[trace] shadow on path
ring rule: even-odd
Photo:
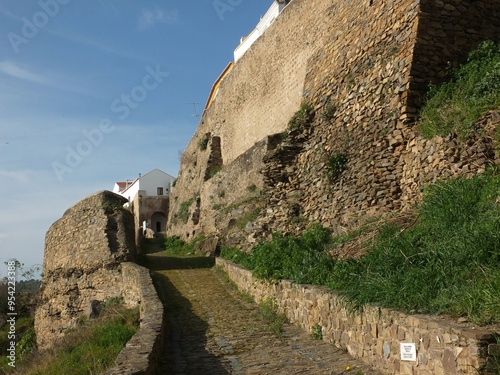
[[[164,345],[161,364],[162,374],[190,374],[225,375],[231,373],[229,363],[222,358],[207,350],[207,332],[209,325],[205,318],[196,314],[189,299],[185,298],[179,290],[179,284],[186,286],[182,274],[194,269],[211,268],[214,264],[214,258],[196,257],[187,258],[162,256],[153,254],[146,255],[142,263],[152,271],[153,280],[159,296],[165,308],[165,315],[164,320],[165,324]]]

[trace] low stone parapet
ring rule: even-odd
[[[346,350],[354,357],[361,359],[385,373],[412,375],[478,374],[478,370],[484,366],[488,357],[488,350],[494,347],[496,341],[493,334],[467,324],[461,324],[430,316],[412,315],[374,306],[366,306],[361,311],[351,312],[346,301],[325,288],[316,286],[295,284],[288,281],[267,282],[253,277],[251,272],[229,261],[217,258],[215,263],[224,270],[239,289],[253,296],[256,301],[271,297],[275,298],[281,312],[285,314],[291,323],[297,324],[309,332],[321,328],[323,340]]]
[[[158,296],[151,279],[148,269],[133,263],[127,262],[122,264],[123,288],[122,294],[126,305],[133,307],[139,305],[140,317],[140,327],[138,331],[129,341],[126,346],[120,353],[115,361],[116,365],[105,372],[106,375],[143,374],[155,374],[159,373],[160,356],[162,348],[163,326],[163,306]]]

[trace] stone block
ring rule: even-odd
[[[450,348],[446,348],[443,353],[442,362],[444,371],[448,374],[453,375],[457,374],[457,359],[454,353]]]

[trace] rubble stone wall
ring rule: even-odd
[[[195,234],[225,234],[241,239],[240,246],[247,249],[256,238],[268,236],[273,231],[300,233],[309,222],[319,222],[339,233],[355,229],[374,217],[406,209],[418,202],[426,185],[442,178],[453,176],[472,176],[498,160],[489,132],[468,143],[460,142],[455,135],[440,139],[426,140],[419,136],[414,126],[428,83],[444,80],[449,68],[463,62],[469,52],[485,39],[499,40],[500,31],[499,16],[500,0],[473,2],[462,0],[294,0],[222,81],[216,99],[204,114],[197,131],[183,154],[178,182],[171,196],[171,213],[167,233],[188,239]],[[232,219],[243,220],[251,208],[227,212],[220,211],[238,201],[252,200],[252,195],[234,180],[247,181],[247,175],[255,180],[265,204],[257,219],[253,218],[238,234],[226,229]],[[275,134],[284,134],[282,142],[275,147],[266,147],[263,158],[248,166],[239,163],[241,155]],[[313,119],[291,132],[288,123],[303,101],[313,106]],[[210,158],[210,136],[220,140],[222,166],[212,174],[206,174]],[[347,160],[345,171],[333,180],[329,174],[329,163],[338,154]],[[187,222],[174,219],[181,209],[186,207],[186,202],[191,202]],[[490,113],[486,122],[495,126],[498,113]],[[208,134],[208,148],[199,146]],[[225,197],[217,198],[224,191]]]
[[[258,302],[268,298],[274,298],[280,311],[285,314],[290,322],[299,325],[311,334],[316,327],[321,327],[323,340],[346,350],[354,357],[359,358],[387,374],[422,375],[466,374],[475,375],[486,362],[489,354],[493,355],[499,347],[492,333],[478,329],[466,324],[454,323],[428,316],[407,314],[374,306],[368,306],[357,312],[351,311],[345,300],[324,288],[315,286],[294,284],[288,281],[281,281],[270,283],[254,278],[251,272],[226,260],[216,258],[216,264],[222,268],[241,291],[248,293]],[[415,344],[416,360],[403,360],[401,356],[401,345],[404,344]]]
[[[38,346],[42,349],[53,345],[69,329],[75,327],[79,319],[85,312],[91,300],[103,301],[109,297],[118,297],[122,295],[123,281],[121,266],[123,262],[133,261],[135,257],[134,230],[134,222],[132,214],[121,207],[127,200],[111,192],[103,191],[89,196],[68,209],[61,218],[50,227],[46,235],[41,293],[41,302],[36,310],[35,325]]]

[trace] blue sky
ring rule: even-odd
[[[68,207],[88,195],[103,189],[111,190],[115,181],[125,180],[157,168],[175,176],[179,168],[179,155],[195,131],[202,111],[213,82],[233,58],[233,52],[241,37],[250,33],[271,4],[272,0],[198,0],[194,1],[112,0],[0,0],[0,261],[0,275],[5,275],[3,262],[14,257],[28,266],[42,263],[45,231]]]

